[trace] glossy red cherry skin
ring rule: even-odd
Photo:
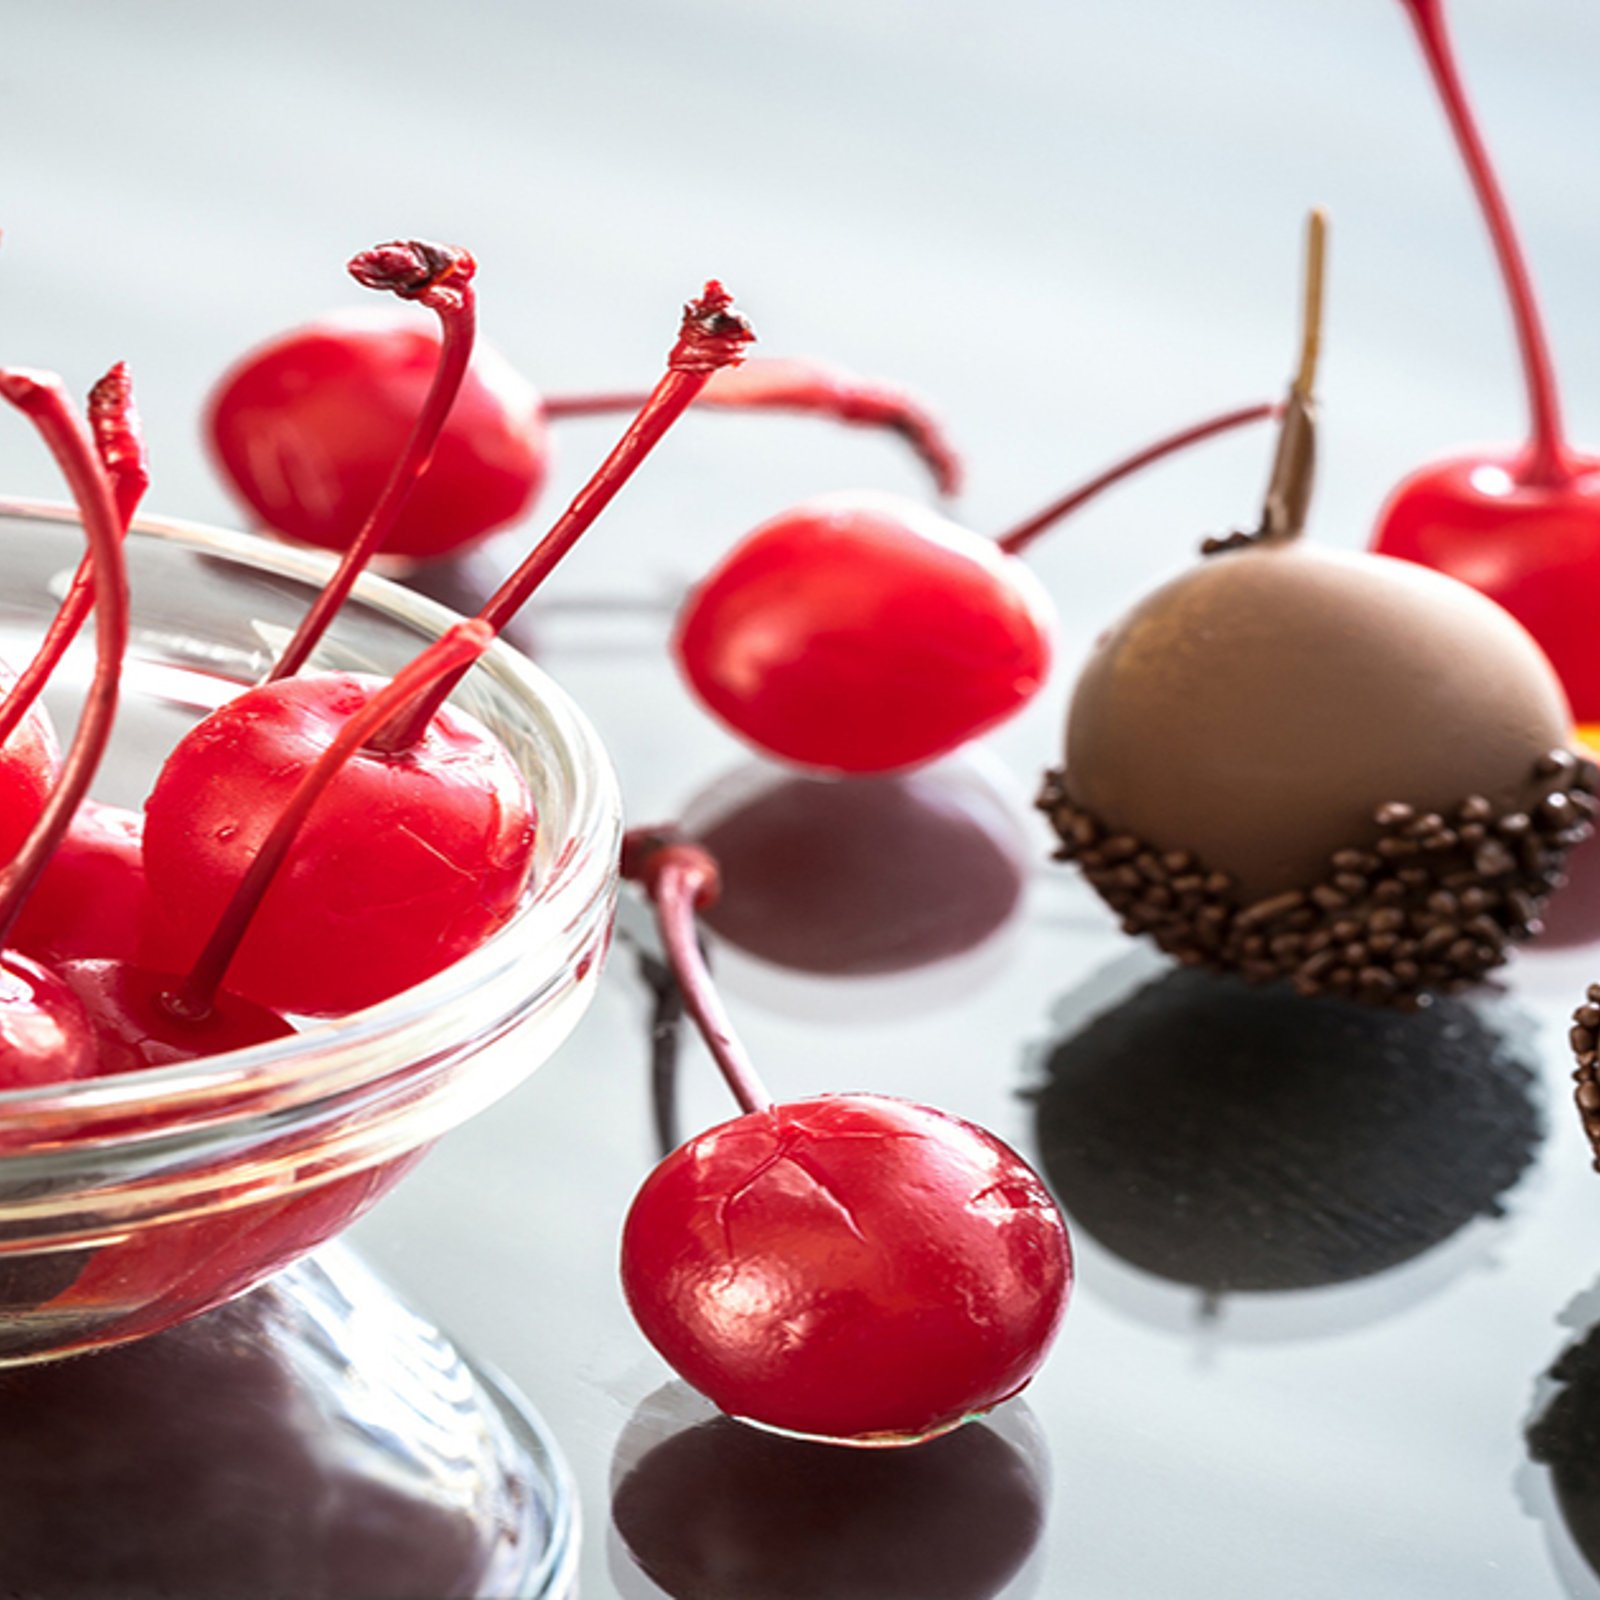
[[[1001,1402],[1028,1383],[1055,1334],[1072,1284],[1072,1262],[1064,1222],[1042,1183],[1022,1159],[986,1131],[940,1111],[884,1097],[852,1094],[794,1103],[739,1117],[691,1139],[657,1167],[638,1194],[626,1220],[622,1248],[623,1289],[644,1334],[684,1379],[731,1415],[792,1432],[858,1443],[903,1442],[942,1431]]]
[[[1434,462],[1401,482],[1381,513],[1372,543],[1376,551],[1425,564],[1478,588],[1510,611],[1541,644],[1561,678],[1578,723],[1600,722],[1600,648],[1596,648],[1596,619],[1600,614],[1600,458],[1571,457],[1572,479],[1549,487],[1521,484],[1522,455],[1515,451],[1488,451]]]
[[[12,859],[39,817],[56,783],[60,765],[59,749],[53,728],[41,705],[35,704],[0,748],[0,865]],[[15,673],[0,663],[0,700],[15,681]]]
[[[734,548],[687,600],[675,631],[674,654],[698,698],[733,731],[761,750],[803,766],[844,773],[886,772],[912,767],[947,753],[1013,714],[1036,693],[1049,672],[1053,607],[1022,561],[924,507],[889,496],[856,494],[811,501],[764,524]]]
[[[237,495],[266,528],[295,540],[337,550],[348,544],[373,506],[409,434],[438,364],[438,329],[402,310],[346,314],[287,333],[247,354],[220,380],[209,401],[203,430],[214,460]],[[540,397],[500,356],[479,344],[430,463],[409,498],[383,553],[434,560],[519,517],[542,486],[547,464],[546,431]]]
[[[96,1035],[87,1012],[63,978],[13,950],[0,954],[0,1091],[34,1087],[95,1076],[98,1063]]]
[[[58,972],[82,1003],[96,1032],[99,1076],[173,1064],[294,1035],[296,1030],[274,1013],[225,992],[217,995],[207,1016],[197,1019],[177,1016],[166,1001],[182,980],[115,960],[64,961]]]
[[[278,1013],[337,1014],[374,1004],[431,976],[475,948],[511,916],[529,879],[536,826],[533,802],[518,767],[497,739],[468,715],[446,707],[412,748],[398,755],[357,752],[321,794],[252,921],[226,979],[228,989]],[[245,692],[194,727],[169,755],[147,804],[144,855],[150,886],[185,969],[193,961],[296,785],[346,721],[382,684],[355,674],[315,674],[286,679]]]
[[[138,962],[163,971],[177,958],[160,936],[161,926],[148,890],[142,851],[143,818],[139,813],[89,800],[84,802],[24,904],[12,934],[17,949],[47,964],[94,957]]]

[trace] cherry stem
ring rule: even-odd
[[[328,746],[303,775],[244,874],[184,983],[165,998],[169,1010],[177,1016],[198,1022],[210,1014],[219,988],[256,912],[318,798],[379,727],[442,676],[463,674],[493,642],[493,631],[476,619],[455,624],[407,665],[346,720]]]
[[[1215,416],[1165,436],[1108,467],[1044,507],[997,539],[998,548],[1011,555],[1018,555],[1031,545],[1042,533],[1118,483],[1166,457],[1218,435],[1283,414],[1281,405],[1268,402],[1238,408]]]
[[[795,414],[820,414],[847,425],[888,428],[902,437],[926,466],[940,495],[948,497],[961,492],[965,467],[938,418],[915,397],[899,387],[863,378],[826,365],[790,358],[755,358],[739,368],[718,372],[707,385],[697,403],[703,408],[774,411]],[[647,397],[634,391],[545,398],[543,409],[547,418],[555,420],[637,410]]]
[[[477,614],[498,635],[602,512],[719,369],[738,364],[754,335],[720,282],[708,281],[700,298],[686,304],[679,338],[668,356],[668,368],[621,439],[555,524]],[[449,677],[430,690],[370,742],[370,748],[395,754],[419,740],[432,716],[458,681]]]
[[[416,301],[438,314],[442,339],[432,382],[405,445],[368,516],[266,679],[270,682],[295,674],[306,662],[372,556],[382,549],[419,478],[427,469],[468,368],[475,338],[475,259],[465,250],[413,240],[379,245],[352,258],[346,269],[365,287],[391,292],[403,299]]]
[[[1529,449],[1517,474],[1524,483],[1551,486],[1570,481],[1572,470],[1564,437],[1554,371],[1529,272],[1507,206],[1464,89],[1445,24],[1442,0],[1402,0],[1415,26],[1423,52],[1487,224],[1510,301],[1527,386],[1530,415]]]
[[[91,389],[88,401],[88,421],[94,447],[112,485],[120,532],[125,533],[149,484],[148,457],[126,363],[118,362]],[[94,602],[95,588],[92,554],[86,554],[74,572],[65,596],[34,655],[0,703],[0,745],[6,741],[25,718],[81,628]]]
[[[711,854],[668,829],[635,829],[624,838],[621,875],[640,885],[652,904],[668,961],[688,1010],[741,1110],[748,1114],[768,1110],[774,1103],[736,1034],[712,980],[697,938],[697,912],[714,904],[720,889],[720,873]]]
[[[86,794],[108,742],[116,710],[122,662],[129,633],[129,603],[125,567],[120,542],[122,522],[111,481],[98,455],[87,424],[77,414],[61,380],[52,373],[0,368],[0,395],[24,414],[44,440],[62,472],[78,508],[89,550],[96,618],[96,665],[74,738],[50,798],[18,851],[0,874],[0,947],[4,946],[24,902],[61,841]]]

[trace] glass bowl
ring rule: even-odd
[[[540,817],[533,887],[516,917],[469,957],[398,997],[344,1018],[316,1020],[295,1037],[171,1067],[0,1094],[0,1366],[36,1361],[128,1340],[166,1328],[235,1296],[342,1230],[398,1180],[436,1138],[512,1089],[560,1045],[590,1001],[611,930],[622,819],[615,778],[594,730],[559,689],[514,651],[496,645],[452,697],[499,735],[526,774]],[[127,540],[134,617],[116,733],[93,794],[104,802],[138,808],[166,753],[188,725],[260,677],[330,568],[326,557],[211,528],[141,519]],[[61,508],[0,500],[6,578],[0,597],[0,656],[21,663],[48,620],[84,545],[73,514]],[[369,578],[358,587],[318,654],[316,665],[389,674],[447,626],[452,614],[396,585]],[[45,697],[65,738],[93,662],[86,633]]]

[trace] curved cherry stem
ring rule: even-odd
[[[1572,474],[1562,423],[1552,360],[1527,267],[1506,202],[1480,134],[1460,76],[1444,20],[1443,0],[1401,0],[1415,27],[1427,63],[1483,213],[1509,297],[1527,386],[1530,417],[1529,449],[1518,474],[1525,483],[1550,486],[1568,481]]]
[[[497,635],[603,511],[718,370],[739,364],[754,334],[720,283],[708,281],[700,297],[686,305],[678,339],[668,357],[668,368],[621,439],[555,524],[477,614]],[[394,753],[415,743],[458,679],[446,678],[373,739],[370,748]]]
[[[88,424],[94,447],[112,486],[120,533],[125,534],[149,484],[148,454],[126,364],[118,361],[91,389],[87,406]],[[93,604],[95,592],[92,554],[86,554],[75,570],[66,594],[33,656],[0,703],[0,745],[6,741],[25,718],[79,632]]]
[[[1282,415],[1282,404],[1266,402],[1239,408],[1214,416],[1163,437],[1120,460],[1064,494],[998,538],[998,547],[1010,555],[1019,555],[1045,531],[1120,482],[1164,458],[1213,437]]]
[[[377,246],[352,258],[346,269],[365,287],[387,291],[419,303],[438,314],[442,339],[432,382],[405,445],[368,516],[265,680],[275,681],[300,671],[371,558],[382,549],[421,474],[427,469],[467,371],[475,338],[475,260],[466,250],[411,239]]]
[[[706,850],[681,838],[672,829],[638,829],[629,831],[623,844],[622,875],[641,887],[651,902],[668,960],[687,1009],[742,1111],[748,1114],[768,1110],[774,1103],[735,1032],[713,983],[697,939],[697,913],[715,903],[721,884],[716,862]]]
[[[185,981],[165,999],[173,1015],[198,1021],[210,1014],[218,990],[260,904],[316,802],[341,769],[388,719],[443,676],[457,677],[471,667],[493,641],[493,632],[479,620],[457,623],[407,665],[343,724],[334,738],[301,779],[244,874]]]
[[[86,794],[109,739],[117,703],[121,668],[129,631],[129,598],[120,540],[122,525],[111,482],[100,460],[88,428],[75,411],[60,378],[48,373],[0,368],[0,395],[24,414],[41,435],[65,477],[80,514],[89,549],[96,620],[96,665],[73,742],[45,807],[18,852],[0,873],[0,947],[4,946],[24,902],[58,846]]]
[[[707,384],[697,403],[701,408],[772,411],[821,415],[847,425],[885,428],[901,436],[925,465],[939,494],[948,498],[961,492],[965,473],[964,465],[938,418],[914,396],[896,386],[867,379],[822,364],[791,358],[755,358],[741,367],[720,372]],[[635,391],[544,398],[544,416],[553,420],[637,410],[648,397]]]

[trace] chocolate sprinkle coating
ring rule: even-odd
[[[1595,1168],[1600,1172],[1600,984],[1590,984],[1586,992],[1586,1002],[1575,1011],[1569,1038],[1578,1064],[1573,1074],[1576,1085],[1574,1097],[1585,1132],[1595,1152]]]
[[[1048,772],[1038,802],[1061,839],[1055,858],[1075,862],[1133,935],[1146,935],[1184,964],[1237,973],[1255,982],[1288,979],[1301,994],[1333,993],[1373,1003],[1413,1007],[1427,994],[1458,991],[1502,963],[1512,944],[1538,931],[1542,903],[1561,883],[1566,851],[1590,835],[1599,775],[1593,763],[1556,749],[1538,761],[1529,788],[1536,801],[1526,810],[1503,810],[1482,796],[1467,796],[1447,816],[1391,801],[1373,811],[1373,836],[1334,853],[1320,882],[1241,905],[1232,880],[1185,851],[1158,851],[1130,833],[1112,831],[1070,797],[1065,771]],[[1597,985],[1590,1048],[1591,1135],[1600,1151],[1600,990]]]

